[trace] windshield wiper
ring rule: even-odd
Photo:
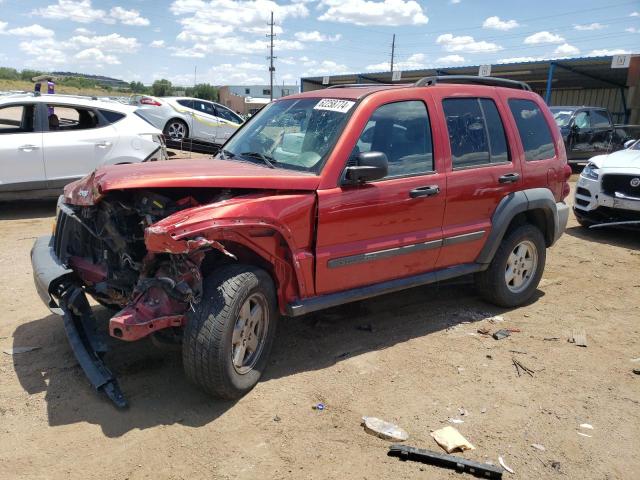
[[[270,168],[276,168],[275,164],[273,164],[277,162],[271,157],[265,156],[264,154],[257,152],[246,152],[239,154],[242,156],[254,158],[258,158],[264,162]]]
[[[224,149],[220,150],[220,155],[223,160],[228,159],[232,159],[236,156],[235,155],[234,153]]]

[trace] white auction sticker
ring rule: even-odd
[[[351,109],[355,102],[346,100],[336,99],[322,99],[314,106],[314,110],[324,110],[333,111],[341,113],[347,113]]]

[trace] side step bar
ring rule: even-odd
[[[342,292],[312,297],[287,306],[287,315],[293,317],[299,316],[320,310],[336,306],[414,287],[447,280],[457,277],[478,272],[486,269],[488,265],[472,263],[473,264],[465,264],[408,277],[383,282]]]
[[[91,384],[97,391],[102,392],[119,408],[126,408],[128,403],[121,391],[116,379],[104,363],[101,358],[107,349],[106,344],[96,329],[95,318],[83,290],[79,286],[71,285],[65,290],[60,299],[60,306],[63,312],[64,327],[71,347],[77,360]]]

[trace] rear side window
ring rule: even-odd
[[[125,117],[125,114],[120,113],[106,110],[100,110],[100,112],[105,119],[106,119],[109,124],[112,124],[117,122]]]
[[[554,157],[555,153],[552,135],[547,122],[537,104],[530,100],[518,99],[510,99],[508,103],[516,123],[520,137],[525,153],[525,160],[530,161],[548,159]]]
[[[69,131],[82,130],[96,128],[99,126],[97,113],[92,110],[87,108],[66,106],[61,106],[50,104],[47,105],[48,115],[48,121],[49,131]]]
[[[451,147],[453,168],[464,168],[495,163],[509,162],[509,154],[503,124],[495,104],[492,99],[469,98],[443,99],[443,107],[445,114]]]
[[[220,106],[216,106],[216,108],[217,116],[231,122],[236,123],[242,123],[242,120],[235,114],[229,110]]]
[[[593,110],[591,113],[591,126],[594,128],[606,128],[612,126],[608,115],[605,111],[599,110]]]
[[[420,101],[404,101],[384,105],[380,107],[373,113],[363,131],[351,155],[350,162],[354,160],[356,155],[363,152],[375,151],[385,153],[389,163],[388,177],[404,176],[430,172],[434,171],[431,131],[429,117],[425,104]]]

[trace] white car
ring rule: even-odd
[[[0,201],[25,198],[38,198],[58,195],[64,185],[89,173],[99,166],[113,164],[121,164],[166,159],[166,150],[162,132],[137,115],[134,107],[111,101],[101,101],[90,98],[59,95],[44,95],[23,94],[0,96]]]
[[[138,113],[155,126],[163,131],[168,140],[179,141],[190,139],[220,145],[224,143],[240,126],[244,120],[238,115],[226,107],[216,103],[199,99],[186,97],[164,97],[160,98],[143,95],[135,95],[131,97],[130,104],[139,107]]]
[[[626,148],[607,155],[602,155],[591,158],[589,162],[582,172],[577,183],[574,206],[574,212],[579,223],[587,227],[597,224],[606,224],[631,227],[640,227],[640,141],[631,140],[624,144]]]

